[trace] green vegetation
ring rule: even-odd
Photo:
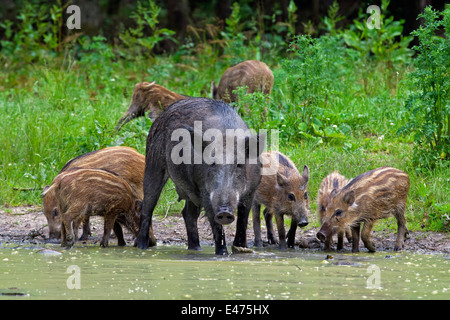
[[[316,211],[315,198],[321,180],[335,169],[349,178],[379,166],[394,166],[410,174],[411,187],[406,214],[409,228],[448,231],[450,222],[450,170],[449,39],[450,8],[440,13],[428,8],[424,13],[425,25],[413,33],[420,41],[412,50],[407,48],[413,37],[400,37],[403,21],[395,21],[388,14],[387,1],[382,4],[382,28],[369,30],[364,26],[368,15],[363,14],[345,29],[336,29],[336,23],[340,20],[335,5],[323,22],[326,33],[318,37],[303,35],[294,36],[295,5],[289,6],[289,23],[265,32],[261,25],[267,17],[247,20],[241,7],[236,3],[223,28],[208,21],[188,29],[188,34],[173,53],[156,55],[152,50],[164,39],[173,38],[173,31],[158,28],[159,9],[152,0],[139,4],[130,17],[135,24],[123,29],[113,45],[101,33],[92,37],[72,31],[62,40],[62,6],[26,4],[15,22],[1,19],[0,27],[5,31],[1,40],[0,69],[0,195],[0,205],[7,206],[41,203],[40,194],[43,186],[49,183],[68,160],[80,154],[108,146],[127,145],[144,154],[146,137],[152,122],[147,118],[140,118],[127,124],[117,133],[114,128],[119,118],[129,105],[134,84],[141,81],[155,81],[173,91],[190,96],[209,96],[210,81],[218,81],[226,67],[243,60],[258,59],[267,63],[274,72],[275,82],[270,98],[258,93],[245,96],[245,90],[239,90],[240,100],[237,106],[245,121],[254,129],[278,129],[280,133],[280,151],[291,157],[298,167],[307,164],[311,172],[309,191],[312,197],[311,210]],[[183,204],[177,202],[173,184],[168,184],[156,212],[163,215],[181,211]],[[434,37],[434,31],[444,26],[445,38]],[[144,30],[150,30],[151,36],[144,36]]]

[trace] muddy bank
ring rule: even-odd
[[[32,206],[5,208],[0,209],[0,243],[19,243],[23,242],[40,244],[45,243],[48,235],[47,221],[43,214],[41,208]],[[410,238],[406,240],[404,250],[422,253],[439,253],[450,254],[450,235],[446,233],[411,231]],[[180,215],[171,215],[166,217],[154,216],[153,220],[155,235],[159,243],[178,245],[186,245],[187,239],[184,221]],[[317,228],[298,229],[296,236],[296,246],[307,249],[320,250],[320,244],[315,236]],[[374,231],[371,238],[375,244],[377,251],[392,251],[395,244],[396,232],[386,231]],[[198,222],[201,246],[213,246],[213,238],[210,226],[206,218],[202,217]],[[86,243],[99,244],[103,231],[103,219],[99,217],[91,217],[91,228],[92,234]],[[225,227],[227,244],[231,246],[235,233],[235,223]],[[249,247],[253,246],[254,235],[250,218],[247,236]],[[124,234],[127,245],[133,245],[133,236],[124,229]],[[351,245],[345,241],[344,252],[351,252]],[[264,223],[262,227],[263,240],[265,240],[266,231]],[[117,245],[114,236],[109,245]],[[361,242],[362,252],[366,251]]]

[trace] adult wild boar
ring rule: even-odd
[[[108,170],[115,173],[125,180],[136,193],[139,199],[143,200],[143,181],[145,165],[145,156],[141,154],[131,147],[118,146],[116,147],[110,147],[86,153],[72,159],[66,163],[60,171],[59,174],[73,168],[96,168]],[[60,229],[61,223],[56,200],[54,190],[48,192],[49,185],[44,188],[43,205],[43,211],[48,223],[49,231],[49,239],[59,239],[61,234]],[[84,224],[83,234],[79,240],[87,239],[89,232],[88,217]],[[56,182],[54,179],[52,183]]]
[[[237,101],[237,95],[233,91],[242,86],[248,86],[247,93],[260,92],[270,95],[274,80],[273,74],[269,67],[263,62],[255,60],[248,60],[237,64],[227,69],[222,76],[218,85],[217,88],[213,80],[211,84],[211,93],[213,98],[222,100],[228,103]]]
[[[145,116],[146,111],[149,111],[148,116],[153,122],[158,117],[160,113],[170,105],[178,100],[187,99],[188,97],[171,91],[153,81],[154,82],[141,82],[136,84],[134,88],[131,104],[126,112],[119,120],[116,126],[116,130],[120,130],[121,127],[133,119],[138,117]]]
[[[348,183],[348,179],[342,175],[335,171],[324,178],[320,185],[317,196],[317,208],[319,219],[322,224],[331,217],[326,214],[332,214],[332,212],[326,210],[327,206],[330,201],[333,189],[335,193],[342,188]],[[324,240],[324,250],[329,250],[331,246],[332,242],[332,237],[336,232],[338,236],[337,250],[343,250],[343,238],[345,234],[349,242],[351,242],[351,229],[347,226],[345,230],[333,230],[332,235],[328,237]]]
[[[97,215],[104,217],[104,233],[100,245],[104,247],[108,246],[109,238],[113,227],[118,239],[119,245],[126,245],[123,237],[123,233],[119,223],[123,223],[126,227],[136,235],[138,230],[139,220],[139,213],[141,206],[141,201],[126,181],[114,173],[100,169],[92,169],[75,168],[61,173],[55,178],[55,184],[54,182],[46,192],[54,191],[55,197],[57,201],[61,222],[61,246],[70,248],[76,240],[74,234],[73,226],[75,221],[82,220],[86,217]]]
[[[261,182],[255,194],[252,210],[253,212],[253,222],[255,237],[255,246],[262,246],[260,219],[260,210],[261,204],[265,206],[264,215],[266,223],[268,240],[271,245],[276,243],[273,229],[272,218],[275,215],[279,237],[279,243],[280,249],[286,249],[286,236],[284,224],[284,215],[288,215],[292,217],[290,229],[288,233],[287,247],[294,247],[295,237],[297,226],[303,227],[308,224],[309,202],[307,191],[307,185],[309,178],[309,168],[305,165],[301,176],[294,163],[284,154],[272,151],[261,154],[261,161],[264,168],[270,167],[274,168],[278,168],[277,172],[262,175]]]
[[[361,234],[361,238],[366,248],[371,252],[376,252],[375,246],[370,240],[370,233],[375,222],[379,219],[386,218],[391,214],[397,219],[398,231],[397,238],[394,250],[397,251],[402,249],[405,237],[408,233],[404,214],[410,183],[408,175],[404,172],[395,168],[389,167],[382,167],[364,173],[351,180],[348,184],[338,191],[333,191],[331,200],[326,209],[331,214],[325,214],[331,218],[325,219],[317,235],[318,239],[323,241],[332,234],[333,228],[342,229],[350,225],[352,232],[353,244],[352,252],[359,252],[360,228],[361,223],[364,223]]]
[[[246,231],[249,213],[255,192],[261,178],[261,166],[258,160],[259,151],[262,147],[257,148],[259,137],[250,133],[247,126],[232,107],[221,101],[203,98],[192,98],[174,103],[157,118],[150,129],[147,140],[146,153],[146,166],[144,178],[144,196],[140,228],[136,243],[139,248],[144,249],[156,245],[156,240],[149,236],[149,228],[152,224],[152,215],[162,189],[169,177],[174,182],[179,198],[187,201],[182,212],[186,226],[188,238],[188,249],[200,250],[197,222],[201,210],[203,207],[212,228],[215,244],[215,254],[220,255],[227,254],[223,225],[234,221],[233,213],[237,210],[237,230],[233,245],[246,248]]]

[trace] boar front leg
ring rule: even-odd
[[[199,238],[198,229],[197,223],[200,212],[200,208],[197,207],[192,201],[186,200],[185,206],[182,211],[182,213],[185,223],[187,232],[188,240],[188,250],[201,250]]]
[[[74,234],[72,221],[69,216],[68,218],[67,212],[65,216],[63,216],[63,217],[61,225],[61,247],[65,247],[69,249],[73,246],[74,242]]]
[[[237,216],[236,235],[233,244],[235,247],[239,247],[246,248],[247,244],[246,231],[247,231],[248,219],[251,207],[253,200],[253,196],[248,198],[240,201],[238,205]]]
[[[276,220],[279,238],[279,246],[281,250],[283,250],[287,248],[286,241],[286,236],[284,224],[284,216],[281,214],[275,214],[275,218]]]
[[[268,241],[269,244],[276,244],[277,242],[274,235],[274,231],[272,219],[273,217],[272,213],[270,212],[268,208],[265,208],[263,212],[266,224]]]
[[[290,228],[287,235],[287,247],[290,248],[294,248],[295,244],[295,236],[298,223],[297,219],[294,218],[296,217],[292,217]]]
[[[371,241],[370,238],[370,234],[373,228],[374,222],[369,220],[364,222],[364,226],[363,226],[361,234],[361,238],[365,246],[369,251],[370,252],[375,252],[376,250],[375,246],[374,245]]]
[[[354,253],[358,253],[359,251],[360,233],[360,223],[359,223],[356,225],[351,227],[352,231],[352,240],[353,238],[352,247],[352,252]]]
[[[110,213],[106,213],[104,217],[104,233],[101,241],[100,244],[101,247],[107,247],[109,243],[109,240],[111,233],[112,230],[115,226],[117,215],[113,215]],[[122,237],[123,239],[123,235],[122,233]]]

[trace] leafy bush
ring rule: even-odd
[[[428,6],[418,18],[424,18],[424,24],[411,33],[418,37],[419,44],[412,48],[417,51],[417,57],[414,62],[416,70],[410,73],[408,77],[411,82],[409,87],[416,88],[406,101],[406,108],[410,113],[409,123],[399,131],[404,133],[412,131],[414,135],[415,149],[413,160],[416,165],[423,168],[432,168],[441,160],[450,160],[450,42],[448,38],[450,34],[450,7],[440,13]],[[439,37],[434,34],[443,25],[446,37]],[[440,15],[443,15],[443,19],[439,19]]]

